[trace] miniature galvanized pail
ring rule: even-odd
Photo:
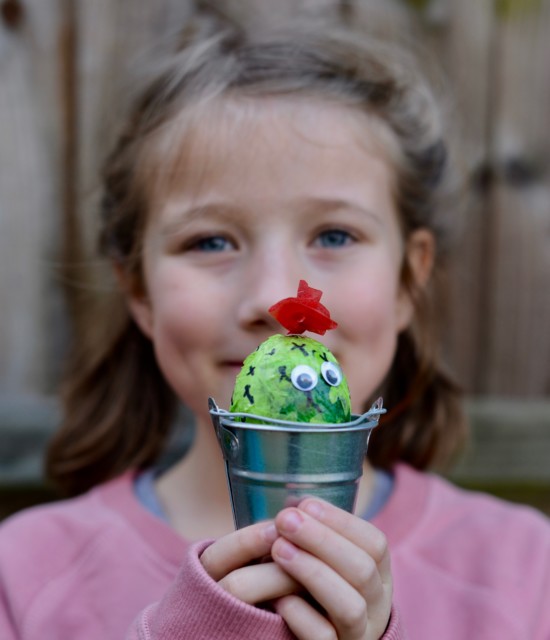
[[[371,431],[378,425],[380,414],[385,412],[380,398],[365,414],[353,416],[350,422],[335,424],[316,424],[285,421],[249,414],[228,412],[218,408],[214,400],[209,398],[210,413],[224,457],[228,485],[236,528],[240,528],[262,520],[272,518],[284,507],[297,504],[304,496],[316,496],[350,512],[354,509],[359,481]]]

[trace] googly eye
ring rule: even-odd
[[[343,378],[342,373],[339,367],[335,364],[331,362],[323,362],[321,368],[321,374],[324,380],[331,386],[337,386],[341,383]]]
[[[293,385],[299,390],[304,391],[308,391],[314,388],[318,382],[318,375],[309,365],[298,365],[291,371],[291,380]]]

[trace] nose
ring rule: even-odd
[[[268,328],[271,333],[281,332],[281,325],[269,314],[268,309],[279,300],[296,295],[299,279],[307,279],[307,275],[296,254],[289,248],[280,248],[275,252],[259,256],[247,266],[247,272],[244,278],[241,301],[239,307],[239,322],[242,328],[259,330]]]

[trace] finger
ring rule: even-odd
[[[314,498],[307,498],[299,504],[299,509],[339,533],[365,551],[374,559],[377,564],[384,562],[389,555],[386,537],[381,531],[369,522],[320,499]]]
[[[377,535],[378,531],[367,522],[354,523],[351,534],[344,530],[344,536],[299,509],[289,508],[279,513],[274,522],[283,538],[277,539],[272,548],[272,557],[286,571],[302,584],[325,610],[342,638],[361,636],[368,621],[372,629],[383,631],[391,614],[392,582],[389,566],[389,554],[386,549],[381,555],[380,565],[363,549],[373,548],[368,540],[360,540],[358,545],[346,538],[346,534],[357,539],[357,531],[363,530],[363,536]],[[339,519],[336,514],[336,523],[345,522],[348,518]],[[294,554],[290,553],[293,545],[295,550]],[[285,549],[285,539],[288,545]]]
[[[327,502],[316,498],[308,498],[299,503],[299,509],[306,512],[310,516],[326,525],[333,530],[339,533],[365,551],[377,563],[383,584],[391,588],[392,581],[389,550],[386,536],[377,528],[369,522],[334,506]]]
[[[326,564],[351,585],[368,601],[371,606],[378,606],[384,598],[384,584],[379,567],[373,558],[362,548],[339,533],[297,509],[293,508],[283,510],[276,518],[275,523],[280,534],[300,548],[306,551]],[[363,546],[369,547],[368,543],[362,540]],[[367,529],[366,534],[371,532]]]
[[[241,600],[249,604],[256,604],[276,599],[299,591],[302,587],[277,565],[273,561],[269,563],[254,565],[241,568],[231,572],[219,581],[219,585],[225,590]]]
[[[278,538],[272,548],[273,559],[287,572],[301,584],[321,606],[336,629],[339,638],[343,639],[364,637],[368,624],[367,603],[364,597],[341,576],[318,558],[295,546],[284,538]]]
[[[285,621],[287,625],[298,640],[310,640],[314,638],[317,640],[337,640],[336,630],[329,620],[325,617],[301,597],[294,595],[290,595],[274,601],[274,609]]]
[[[234,570],[244,566],[253,561],[264,557],[269,554],[272,544],[278,535],[276,528],[272,522],[262,522],[236,531],[222,537],[206,548],[200,557],[201,562],[206,571],[214,580],[218,581]]]

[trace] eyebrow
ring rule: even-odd
[[[173,216],[161,226],[161,234],[168,236],[178,231],[182,226],[202,217],[205,215],[210,215],[220,219],[233,220],[234,216],[238,209],[233,206],[218,202],[205,202],[207,203],[186,207],[178,207]]]
[[[372,210],[365,207],[362,203],[347,199],[335,198],[309,197],[298,201],[300,207],[307,211],[309,210],[322,213],[329,213],[338,210],[353,210],[366,215],[378,224],[382,224],[380,217]]]

